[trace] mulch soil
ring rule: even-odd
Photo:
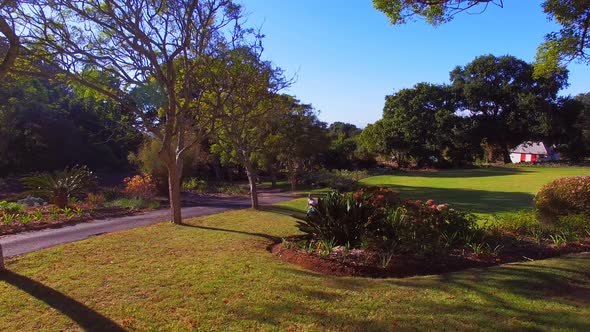
[[[470,268],[480,268],[521,261],[530,261],[550,258],[572,253],[590,252],[590,238],[582,241],[557,248],[548,243],[539,245],[528,242],[520,242],[516,245],[512,245],[502,250],[495,257],[487,256],[477,256],[464,250],[456,250],[444,256],[430,257],[420,257],[412,255],[401,255],[393,256],[389,264],[386,268],[381,267],[379,259],[376,255],[359,250],[351,250],[346,256],[343,251],[333,253],[327,257],[321,257],[314,253],[310,253],[298,248],[287,248],[281,243],[275,244],[268,249],[284,261],[297,265],[309,270],[327,275],[381,278],[394,277],[398,278],[421,275],[443,274]]]

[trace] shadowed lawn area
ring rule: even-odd
[[[531,208],[533,202],[534,194],[546,183],[561,177],[583,175],[590,175],[590,168],[578,167],[559,167],[551,168],[531,167],[527,168],[505,167],[491,167],[463,170],[450,170],[435,172],[426,172],[400,173],[393,175],[371,177],[361,180],[362,185],[388,186],[400,192],[403,198],[426,200],[432,198],[439,202],[450,203],[460,208],[483,214],[498,213]]]
[[[7,260],[8,272],[0,275],[0,331],[84,329],[98,331],[124,329],[137,330],[221,330],[388,331],[393,329],[448,330],[590,330],[590,255],[584,254],[543,261],[515,264],[486,269],[478,269],[445,275],[396,279],[342,278],[318,275],[281,261],[265,249],[272,242],[297,233],[293,218],[282,214],[241,210],[190,220],[190,226],[158,225],[105,235]],[[305,204],[301,199],[274,207],[277,212],[286,213],[301,211]]]

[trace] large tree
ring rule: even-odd
[[[468,142],[465,138],[466,128],[468,120],[456,114],[458,99],[452,88],[448,86],[420,83],[412,88],[401,90],[393,95],[387,96],[383,112],[383,119],[365,129],[361,135],[361,144],[371,152],[393,155],[402,167],[410,158],[419,166],[433,163],[438,164],[448,163],[459,164],[464,162],[469,153]]]
[[[200,141],[210,127],[210,121],[199,100],[204,93],[205,88],[200,80],[205,59],[215,54],[218,46],[224,43],[224,34],[234,32],[240,37],[241,33],[231,28],[230,24],[241,18],[241,8],[230,0],[115,0],[111,1],[89,0],[39,0],[19,7],[19,21],[25,33],[20,39],[33,54],[39,54],[59,70],[58,77],[86,86],[119,103],[128,111],[141,120],[144,131],[161,142],[160,156],[167,166],[172,217],[173,223],[182,223],[180,203],[180,183],[184,155],[193,145]],[[149,83],[165,96],[157,109],[143,107],[132,91]],[[116,89],[103,84],[97,71],[105,72],[119,80],[122,84]]]
[[[256,43],[252,45],[242,45],[230,50],[210,63],[212,70],[215,74],[211,76],[215,89],[208,96],[209,105],[217,112],[217,120],[215,124],[215,130],[221,151],[225,151],[227,156],[226,160],[235,161],[245,168],[249,183],[252,207],[258,210],[257,175],[257,169],[254,162],[255,156],[262,148],[271,128],[264,123],[272,122],[284,109],[273,106],[280,97],[277,93],[289,85],[289,81],[285,79],[281,69],[275,67],[268,61],[261,60],[262,50]]]
[[[576,59],[590,65],[590,2],[586,0],[545,0],[542,4],[542,9],[549,19],[561,26],[560,30],[546,35],[546,41],[539,46],[536,59],[535,70],[537,76],[545,76],[557,71],[570,61]],[[504,6],[504,0],[373,0],[374,7],[386,14],[390,19],[392,24],[403,24],[418,17],[424,18],[429,24],[438,25],[450,21],[458,14],[465,12],[474,13],[480,13],[486,10],[489,5]]]
[[[287,171],[292,192],[296,190],[298,175],[305,169],[309,170],[320,162],[321,156],[328,150],[329,140],[326,134],[326,124],[320,121],[311,105],[302,103],[294,97],[287,95],[282,95],[274,102],[274,107],[280,109],[270,123],[271,129],[264,142],[262,157],[270,166],[272,175],[273,168],[284,167]]]
[[[567,84],[567,71],[561,71],[553,74],[547,78],[534,78],[532,65],[512,56],[500,56],[487,55],[478,57],[464,67],[457,67],[450,74],[452,85],[460,97],[462,111],[468,111],[477,124],[477,132],[481,139],[485,139],[489,145],[499,148],[502,153],[505,162],[509,162],[509,149],[525,140],[547,136],[546,123],[547,119],[546,115],[551,111],[557,98],[558,91]]]

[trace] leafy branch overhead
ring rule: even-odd
[[[543,43],[538,47],[535,65],[535,76],[547,76],[563,67],[573,60],[577,60],[583,63],[590,64],[590,37],[589,33],[590,25],[590,2],[586,0],[545,0],[542,5],[542,10],[550,20],[558,24],[561,28],[557,31],[547,34]],[[423,18],[429,23],[436,26],[450,21],[457,15],[464,12],[480,14],[485,12],[490,5],[501,7],[505,6],[505,0],[373,0],[374,7],[388,16],[393,25],[404,24],[417,18]]]

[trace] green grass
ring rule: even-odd
[[[590,255],[584,254],[537,262],[512,264],[488,269],[476,269],[446,275],[395,279],[342,278],[319,275],[281,261],[265,250],[271,242],[296,233],[292,217],[274,213],[243,210],[191,220],[190,226],[158,225],[105,235],[8,260],[7,267],[11,271],[0,275],[0,330],[65,330],[78,328],[100,330],[122,326],[138,330],[285,330],[296,327],[300,330],[354,331],[403,329],[468,330],[476,329],[491,330],[535,329],[548,330],[590,330]],[[297,210],[298,202],[274,207],[287,213]]]
[[[313,331],[468,330],[526,330],[589,331],[590,324],[590,254],[572,255],[550,260],[511,264],[485,269],[472,269],[457,273],[400,279],[343,278],[320,275],[281,261],[266,250],[268,245],[297,232],[292,214],[301,214],[305,206],[305,198],[267,208],[264,212],[241,210],[191,220],[187,226],[177,226],[167,223],[99,236],[83,241],[40,251],[6,261],[9,272],[0,273],[0,331],[61,330],[115,330],[119,328],[142,331],[187,330],[241,331],[246,330]],[[499,169],[472,172],[469,180],[451,176],[452,172],[426,176],[405,176],[405,186],[435,188],[443,182],[453,190],[464,190],[473,181],[481,181],[473,190],[492,191],[503,186],[495,182],[507,177],[528,184],[528,189],[511,186],[508,179],[503,180],[507,187],[500,192],[529,193],[552,177],[575,173],[574,169],[544,170],[516,174],[490,175]],[[394,184],[402,176],[380,178]]]
[[[379,185],[388,186],[400,192],[404,198],[408,198],[426,200],[432,198],[439,202],[451,203],[460,208],[482,214],[499,213],[531,208],[534,195],[542,185],[557,178],[569,176],[584,175],[590,175],[590,168],[576,167],[545,168],[539,167],[522,168],[512,167],[492,167],[466,170],[448,170],[436,172],[424,172],[402,173],[395,175],[380,176],[372,177],[361,180],[362,185]]]

